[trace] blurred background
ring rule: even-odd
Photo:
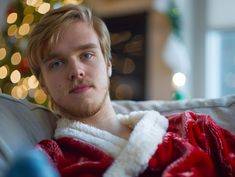
[[[127,0],[54,0],[50,1],[46,0],[0,0],[0,92],[9,94],[19,99],[26,99],[47,106],[48,102],[47,97],[40,88],[38,82],[29,70],[25,53],[28,37],[35,23],[40,19],[42,15],[53,9],[70,3],[79,4],[83,4],[91,8],[93,12],[103,19],[109,28],[112,42],[113,66],[113,75],[111,79],[111,84],[110,91],[112,99],[153,100],[151,99],[164,100],[175,100],[195,98],[214,98],[235,93],[235,22],[234,13],[235,1],[231,0]]]

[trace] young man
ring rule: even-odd
[[[109,78],[112,73],[110,42],[109,33],[104,23],[98,18],[93,15],[89,9],[82,6],[70,5],[52,11],[45,15],[35,27],[30,38],[28,48],[28,59],[32,71],[38,79],[42,88],[51,100],[53,109],[60,117],[58,121],[54,139],[41,141],[37,147],[47,154],[55,165],[62,176],[66,177],[83,176],[115,176],[119,177],[134,176],[228,176],[235,176],[235,136],[215,124],[209,116],[188,112],[176,114],[165,117],[154,111],[144,111],[132,112],[127,115],[116,115],[111,103],[109,92]]]

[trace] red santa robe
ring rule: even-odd
[[[132,128],[132,133],[127,141],[110,133],[82,123],[78,121],[74,121],[62,118],[58,120],[54,140],[44,140],[39,143],[37,147],[44,151],[56,166],[62,177],[96,177],[100,176],[109,177],[132,177],[136,176],[145,177],[205,177],[235,177],[235,136],[231,133],[217,125],[210,116],[191,112],[185,112],[169,115],[165,117],[154,111],[138,111],[125,115],[117,114],[117,118],[124,124]]]

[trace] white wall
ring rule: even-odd
[[[221,29],[228,28],[235,28],[235,0],[208,0],[207,9],[207,24],[209,28],[217,28]]]

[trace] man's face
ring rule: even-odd
[[[108,88],[109,90],[109,76],[111,76],[111,62],[106,63],[100,47],[97,35],[92,27],[84,22],[75,22],[65,29],[61,35],[59,40],[52,48],[47,58],[40,63],[41,73],[40,82],[44,90],[51,98],[58,109],[62,112],[68,115],[68,114],[74,117],[84,118],[93,115],[98,112],[105,103],[109,95]]]

